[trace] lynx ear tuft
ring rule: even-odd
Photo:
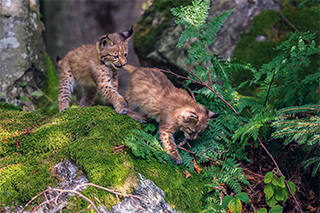
[[[124,37],[125,40],[129,40],[131,37],[133,33],[133,26],[130,26],[132,27],[128,30],[121,33],[119,34]]]
[[[220,115],[218,114],[213,112],[207,109],[206,108],[209,120],[216,118]]]
[[[199,119],[198,115],[196,113],[189,110],[183,110],[182,112],[182,116],[185,123],[197,123]]]

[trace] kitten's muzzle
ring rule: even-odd
[[[197,133],[187,134],[189,133],[184,133],[185,137],[190,140],[196,140],[198,136],[198,134]]]

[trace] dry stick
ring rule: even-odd
[[[214,93],[220,99],[230,107],[238,117],[241,117],[233,107],[219,95],[211,88],[207,85],[189,68],[188,68],[191,73],[199,80],[199,82],[189,78],[181,76],[169,70],[164,70],[160,69],[161,71],[169,73],[174,75],[178,77],[178,78],[182,78],[187,80],[191,80],[192,82],[197,83],[203,86],[204,86]],[[263,144],[260,138],[258,136],[257,138],[259,142],[259,143],[272,160],[279,171],[282,173],[278,165],[271,154],[269,152]],[[299,208],[300,212],[304,213],[303,212],[300,205],[299,204],[292,192],[286,180],[285,181],[286,185],[290,193],[294,199],[296,203],[296,204]],[[186,149],[179,147],[180,148],[186,151]],[[209,73],[210,73],[209,69],[207,69]],[[188,152],[192,153],[192,152],[188,150]],[[207,158],[209,159],[208,156]]]
[[[58,196],[59,196],[63,193],[67,193],[68,192],[76,194],[88,201],[93,207],[96,211],[97,212],[99,213],[99,211],[91,200],[85,196],[81,194],[81,193],[74,190],[55,189],[48,189],[40,193],[31,199],[25,206],[23,210],[24,211],[27,206],[34,200],[43,194],[49,191],[55,191],[60,192]],[[36,208],[38,208],[43,205],[47,203],[47,201],[46,201],[42,203]]]
[[[279,11],[278,10],[278,14],[282,17],[283,20],[289,24],[292,28],[298,32],[300,32],[289,20],[285,18],[283,14]]]
[[[133,197],[139,199],[143,201],[145,201],[144,199],[136,195],[126,194],[120,193],[114,190],[109,189],[92,183],[85,183],[80,185],[79,185],[73,190],[76,190],[81,187],[86,186],[88,185],[93,186],[97,188],[104,189],[102,190],[108,191],[114,194],[119,195],[126,197]]]
[[[81,184],[77,186],[72,190],[58,189],[48,189],[40,193],[34,197],[24,206],[23,211],[25,210],[25,209],[30,203],[43,194],[44,194],[47,199],[47,197],[45,193],[50,191],[54,191],[61,192],[54,198],[49,200],[45,199],[47,200],[43,202],[33,211],[35,211],[43,205],[47,203],[49,204],[50,202],[54,200],[57,205],[57,201],[60,195],[64,193],[73,193],[78,195],[82,198],[83,198],[89,202],[95,210],[95,211],[99,213],[99,211],[91,200],[77,191],[79,188],[90,185],[110,192],[114,194],[132,198],[132,197],[137,198],[141,200],[145,201],[144,199],[138,196],[129,194],[125,194],[117,192],[114,190],[109,189],[92,183],[84,183],[86,184]]]
[[[213,85],[213,84],[210,71],[208,67],[206,66],[205,66],[208,72],[210,80],[210,86],[212,89]]]

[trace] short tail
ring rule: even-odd
[[[131,74],[137,70],[139,69],[139,68],[132,65],[127,64],[123,66],[122,65],[122,69],[126,71]]]

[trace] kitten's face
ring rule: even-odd
[[[128,42],[130,39],[132,35],[133,31],[131,28],[130,30],[120,33],[114,33],[103,36],[99,39],[96,45],[100,60],[103,64],[108,67],[112,67],[116,69],[120,68],[127,63],[128,49]]]
[[[209,120],[213,119],[219,116],[215,113],[199,105],[198,109],[187,109],[183,110],[182,115],[182,121],[180,130],[183,131],[186,138],[192,140],[196,140],[200,133],[202,133],[207,127],[209,123]]]

